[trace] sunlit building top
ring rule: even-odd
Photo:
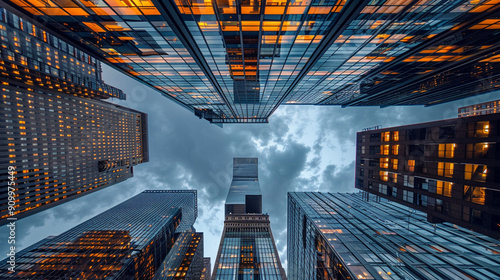
[[[214,1],[149,0],[61,1],[10,0],[6,2],[30,16],[35,16],[47,22],[47,27],[58,31],[70,41],[78,42],[99,59],[106,61],[117,69],[160,91],[164,95],[213,123],[254,122],[267,122],[269,116],[282,104],[305,104],[355,106],[360,105],[386,106],[393,105],[431,105],[493,90],[498,84],[494,65],[500,61],[496,51],[500,45],[492,34],[499,28],[497,3],[489,0],[469,1],[354,1],[350,0],[328,1],[303,0],[237,1],[218,0]]]

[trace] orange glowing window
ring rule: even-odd
[[[161,13],[154,7],[144,7],[140,8],[140,9],[144,15],[161,15]],[[212,13],[213,15],[213,11],[212,9]]]
[[[332,8],[328,6],[324,7],[326,6],[321,7],[321,6],[314,7],[316,6],[313,6],[309,9],[308,14],[328,14],[331,10]]]
[[[266,6],[265,10],[265,14],[270,15],[280,15],[284,13],[285,7],[283,6]]]
[[[64,8],[64,10],[73,16],[88,16],[88,13],[84,10],[80,8]]]
[[[98,24],[90,22],[81,22],[95,32],[106,32],[106,30],[102,28]]]
[[[59,8],[39,8],[42,12],[48,15],[53,16],[67,16],[68,14],[63,10]]]
[[[293,6],[289,6],[287,10],[287,14],[304,14],[306,7],[299,7]]]

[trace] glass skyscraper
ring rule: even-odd
[[[497,146],[500,141],[500,113],[457,118],[438,121],[357,132],[356,178],[355,187],[427,213],[428,221],[435,223],[443,221],[453,223],[496,238],[500,238],[500,150]]]
[[[133,166],[148,161],[147,114],[102,101],[109,98],[126,99],[123,92],[102,82],[100,62],[94,57],[66,42],[29,20],[21,18],[7,9],[0,8],[0,39],[2,46],[0,57],[0,145],[1,153],[0,168],[7,170],[9,166],[14,167],[16,194],[14,217],[19,219],[51,207],[133,177]],[[0,224],[7,223],[6,217],[12,216],[7,209],[8,199],[7,187],[0,191]],[[7,186],[8,174],[3,172],[0,176],[0,185]]]
[[[181,0],[77,1],[6,0],[4,6],[10,5],[30,17],[35,16],[45,22],[47,27],[57,31],[69,41],[80,43],[97,58],[108,63],[121,71],[158,90],[167,97],[213,123],[254,122],[267,122],[269,116],[282,104],[305,104],[355,106],[370,105],[384,106],[395,105],[431,105],[494,90],[499,82],[497,65],[500,61],[497,52],[500,45],[494,34],[499,28],[499,3],[490,0],[384,1],[331,1],[297,0],[242,1],[208,0],[187,1]]]
[[[448,223],[433,225],[427,222],[425,214],[387,200],[379,201],[375,199],[366,200],[367,193],[346,194],[334,193],[297,192],[288,194],[288,279],[298,280],[309,279],[331,280],[336,279],[447,279],[499,279],[498,263],[500,263],[500,253],[497,240]]]
[[[145,191],[134,197],[57,236],[47,238],[17,253],[15,273],[8,271],[5,260],[0,266],[0,278],[5,279],[114,279],[118,280],[135,279],[139,280],[152,279],[196,279],[185,277],[194,271],[193,267],[197,267],[199,280],[203,266],[202,234],[190,232],[175,233],[184,228],[191,228],[197,216],[197,191],[155,191]],[[166,277],[172,274],[176,276],[181,268],[180,278]],[[164,276],[159,268],[168,267]],[[201,246],[201,259],[197,246]]]
[[[226,210],[224,228],[216,260],[212,279],[216,280],[237,279],[265,279],[282,280],[286,279],[285,273],[282,267],[271,230],[269,216],[262,213],[260,188],[258,180],[258,158],[233,158],[233,178],[227,198],[225,208]]]

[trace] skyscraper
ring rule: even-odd
[[[435,223],[442,222],[450,222],[496,238],[500,238],[500,150],[497,146],[500,141],[500,113],[458,118],[431,122],[358,132],[357,137],[356,178],[356,188],[363,190],[427,213],[428,221]]]
[[[462,0],[425,2],[417,1],[336,1],[326,2],[304,1],[163,1],[60,1],[48,3],[34,0],[6,0],[4,5],[11,5],[29,16],[35,16],[45,21],[50,29],[60,31],[69,41],[82,43],[96,57],[121,71],[158,90],[167,97],[213,123],[256,122],[267,122],[269,116],[282,104],[337,105],[348,106],[431,105],[493,90],[498,84],[498,49],[500,45],[494,34],[499,29],[497,20],[500,4],[489,0],[471,1]]]
[[[7,170],[9,166],[15,167],[15,217],[19,219],[51,207],[133,177],[133,166],[148,161],[147,114],[102,101],[111,97],[125,99],[123,92],[102,82],[100,61],[53,35],[43,28],[17,16],[4,8],[0,8],[0,32],[3,46],[0,59],[0,122],[2,158],[0,168]],[[6,188],[0,194],[0,224],[6,223],[8,197]],[[9,179],[7,173],[1,173],[0,185],[6,186]]]
[[[203,250],[199,259],[198,245],[202,246],[202,235],[194,232],[176,234],[180,228],[191,228],[197,216],[196,212],[197,206],[196,191],[146,191],[104,212],[57,236],[47,238],[17,253],[15,273],[8,271],[5,260],[0,267],[0,276],[4,279],[115,279],[119,280],[134,279],[175,279],[163,277],[160,268],[167,267],[177,273],[182,266],[184,272],[190,272],[187,268],[197,265],[199,269],[198,278],[201,274]],[[191,264],[186,266],[185,257],[189,257]],[[178,279],[195,279],[193,278],[174,278]],[[174,256],[181,261],[176,262]]]
[[[262,213],[262,198],[258,178],[258,158],[233,158],[233,178],[226,201],[225,207],[226,211],[225,216],[224,228],[215,265],[212,279],[216,280],[229,279],[286,279],[275,244],[270,225],[269,216]]]
[[[288,193],[288,278],[293,280],[310,279],[422,279],[499,279],[500,274],[497,268],[500,258],[497,240],[448,223],[436,225],[428,224],[424,213],[409,209],[399,204],[385,200],[378,202],[373,199],[365,201],[362,194],[318,193]]]

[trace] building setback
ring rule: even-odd
[[[115,279],[120,280],[135,279],[139,280],[154,279],[196,279],[187,277],[167,278],[156,272],[159,268],[168,266],[175,273],[182,267],[184,273],[195,273],[189,268],[198,267],[198,279],[203,266],[202,258],[197,258],[197,247],[190,246],[193,240],[202,247],[202,235],[198,233],[176,233],[182,225],[192,225],[196,218],[196,191],[156,191],[146,191],[104,212],[57,236],[47,238],[17,253],[15,273],[9,271],[5,259],[0,267],[0,275],[2,279],[87,279]],[[190,257],[191,265],[186,265],[183,261],[186,257]],[[182,261],[174,262],[172,256],[177,256]],[[168,265],[175,262],[178,266]]]
[[[28,16],[42,19],[48,28],[56,30],[68,40],[82,44],[97,58],[108,63],[124,73],[160,91],[163,95],[213,123],[266,122],[271,114],[282,104],[332,105],[353,106],[432,105],[494,90],[499,84],[498,52],[500,44],[495,35],[498,29],[499,3],[485,0],[478,1],[456,0],[446,2],[396,1],[335,1],[325,2],[303,1],[201,1],[84,1],[72,0],[54,3],[49,8],[44,1],[28,0],[5,0],[3,5],[14,7]]]
[[[296,192],[288,194],[288,279],[298,280],[307,279],[381,279],[499,279],[498,265],[500,258],[497,240],[448,223],[436,225],[428,224],[424,213],[410,209],[397,203],[384,200],[380,202],[375,199],[366,200],[366,194],[358,193],[354,194],[324,193],[313,192],[303,193]]]
[[[500,150],[497,146],[500,140],[500,114],[490,114],[478,116],[466,117],[388,128],[357,132],[356,180],[356,188],[375,194],[426,213],[428,220],[433,223],[450,222],[496,238],[500,238]]]
[[[94,57],[71,45],[29,20],[21,18],[9,10],[0,7],[0,39],[3,46],[0,56],[0,153],[0,168],[15,168],[13,176],[16,196],[14,213],[7,211],[8,195],[6,187],[0,193],[0,224],[6,223],[9,215],[19,219],[125,180],[133,176],[133,166],[148,161],[147,114],[102,101],[111,97],[125,99],[125,94],[120,90],[107,85],[102,81],[100,62]],[[9,174],[3,172],[0,176],[0,185],[8,186]]]
[[[226,211],[224,227],[212,277],[213,280],[234,279],[265,279],[286,280],[286,276],[281,264],[270,226],[269,216],[262,213],[262,198],[258,178],[258,158],[233,158],[233,178],[226,201],[225,207]]]

